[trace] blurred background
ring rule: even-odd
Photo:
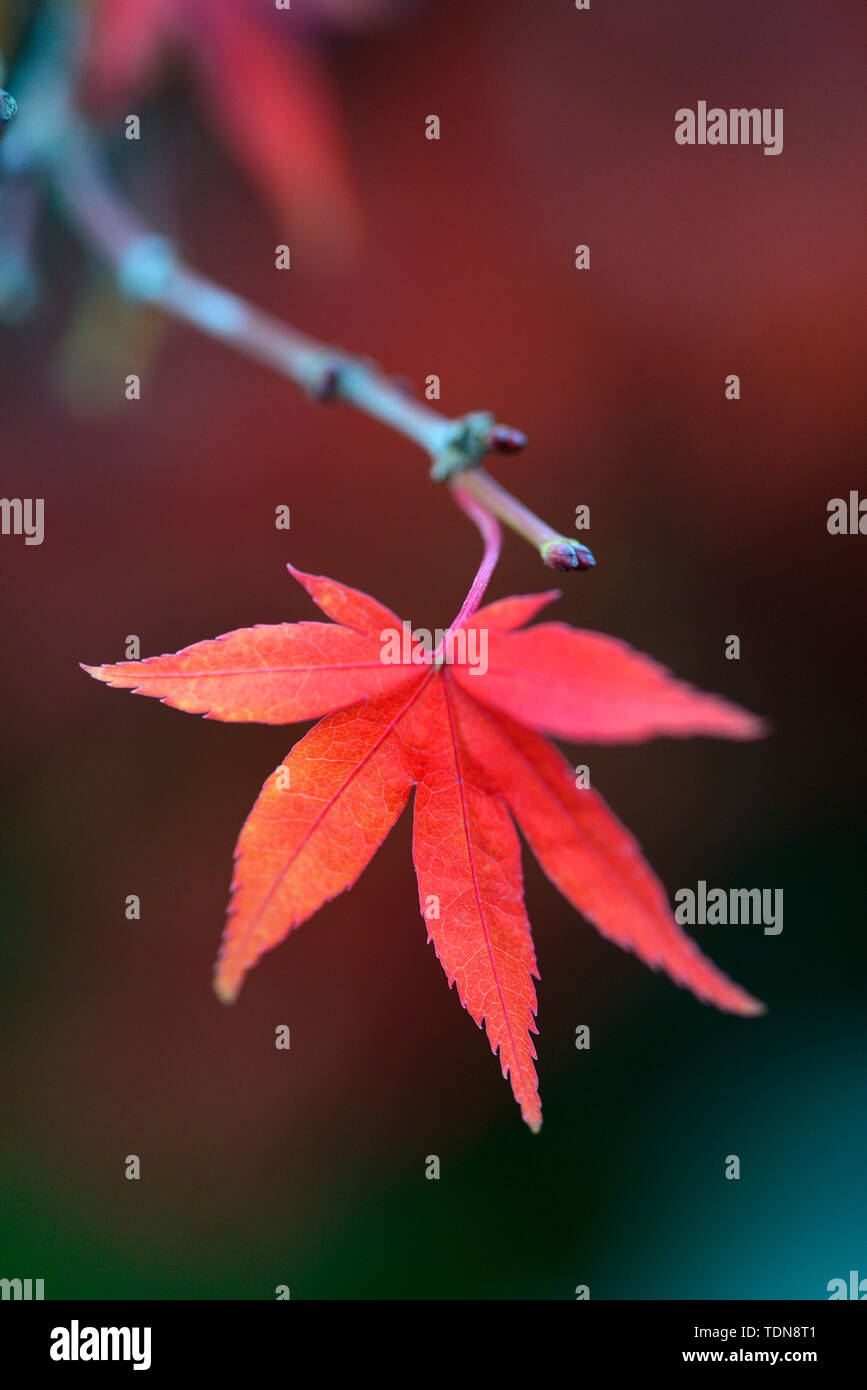
[[[864,145],[863,16],[847,3],[600,3],[581,13],[568,0],[294,1],[290,13],[258,0],[112,2],[93,6],[76,88],[128,198],[202,270],[317,337],[370,356],[416,385],[438,373],[445,413],[488,407],[531,437],[528,451],[491,469],[545,520],[569,533],[577,504],[590,506],[595,572],[564,577],[556,617],[626,639],[690,680],[771,719],[774,735],[761,744],[659,741],[638,748],[572,748],[667,884],[783,888],[785,929],[697,926],[694,936],[720,966],[770,1006],[760,1021],[722,1017],[597,937],[525,856],[526,896],[541,970],[538,1049],[545,1127],[529,1134],[485,1040],[448,989],[418,913],[406,814],[359,882],[261,962],[233,1010],[219,1007],[210,987],[238,831],[265,778],[303,731],[204,721],[96,686],[77,665],[121,660],[129,633],[149,656],[242,626],[315,617],[285,562],[362,587],[423,627],[443,626],[456,613],[479,559],[478,539],[411,444],[343,407],[320,408],[261,366],[118,300],[106,275],[46,204],[32,223],[34,273],[8,297],[0,339],[0,492],[45,500],[45,543],[1,537],[3,744],[0,1276],[43,1277],[50,1297],[269,1299],[285,1283],[294,1298],[571,1298],[580,1283],[596,1298],[820,1298],[831,1278],[867,1273],[864,963],[864,537],[827,534],[827,501],[867,487],[863,458],[863,257],[858,149]],[[784,149],[677,147],[673,112],[698,101],[784,109]],[[552,578],[524,542],[509,536],[490,596],[544,589]],[[0,2],[0,42],[9,90],[37,6]],[[142,374],[142,400],[123,401],[126,374]],[[274,246],[292,245],[292,271],[275,270]],[[141,141],[122,138],[127,113],[141,116]],[[291,1026],[291,1051],[274,1050],[276,1025]],[[142,1180],[125,1180],[124,1157],[140,1155]],[[574,269],[576,244],[591,246],[591,270]],[[723,398],[729,373],[741,376],[741,401]],[[291,507],[291,532],[274,529],[277,505]],[[741,636],[741,661],[724,659],[727,635]],[[728,1154],[741,1157],[741,1181],[724,1180]],[[578,1024],[591,1026],[590,1052],[573,1047]],[[130,893],[141,895],[141,921],[123,916]],[[440,116],[441,140],[424,139],[427,115]],[[430,1154],[441,1158],[441,1180],[424,1179]]]

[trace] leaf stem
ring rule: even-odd
[[[467,488],[456,482],[451,485],[452,493],[459,506],[478,528],[484,543],[483,558],[471,587],[457,616],[451,625],[451,630],[457,629],[469,620],[478,610],[500,555],[502,540],[502,533],[497,519],[484,506],[480,506]]]

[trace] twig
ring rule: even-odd
[[[589,549],[546,525],[480,467],[481,459],[489,452],[515,453],[527,443],[522,433],[496,422],[491,413],[475,411],[453,420],[411,398],[369,361],[353,357],[305,335],[185,266],[169,240],[153,232],[111,184],[93,139],[67,99],[60,103],[58,92],[68,90],[68,71],[59,82],[57,30],[52,50],[41,72],[38,54],[19,93],[23,114],[30,103],[51,103],[51,115],[37,107],[41,119],[20,122],[24,129],[19,150],[13,131],[2,147],[2,164],[18,174],[34,166],[43,170],[66,218],[87,245],[98,251],[112,266],[122,291],[129,297],[158,306],[168,314],[262,362],[294,381],[318,401],[341,400],[396,430],[426,450],[432,461],[431,476],[462,491],[534,545],[548,567],[558,570],[587,569],[596,563]]]

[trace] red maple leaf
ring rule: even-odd
[[[488,556],[450,633],[465,632],[463,658],[459,641],[438,648],[433,661],[385,663],[383,637],[404,631],[398,616],[367,595],[330,579],[291,571],[331,621],[255,626],[144,661],[83,668],[98,679],[212,719],[280,724],[323,716],[269,777],[239,836],[229,913],[213,981],[220,1000],[233,1002],[250,967],[325,903],[354,884],[414,793],[413,851],[422,915],[446,975],[478,1026],[482,1023],[531,1129],[542,1124],[533,1049],[536,961],[524,899],[518,827],[550,880],[601,933],[721,1010],[752,1016],[764,1007],[712,965],[675,921],[664,890],[633,839],[594,790],[577,788],[570,764],[538,730],[578,741],[633,742],[658,735],[754,738],[763,731],[761,720],[718,697],[698,692],[619,640],[554,622],[523,628],[558,592],[508,598],[478,609],[495,558]],[[487,671],[478,659],[482,633],[487,634]]]

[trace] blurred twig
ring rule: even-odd
[[[431,476],[457,487],[531,543],[549,567],[560,570],[587,569],[596,563],[589,549],[551,529],[484,471],[479,462],[489,452],[517,453],[527,442],[522,433],[496,423],[492,414],[476,411],[453,420],[413,399],[374,364],[318,342],[185,266],[170,240],[155,233],[114,187],[95,141],[69,98],[78,20],[69,5],[50,4],[45,23],[38,25],[17,88],[22,113],[0,151],[0,170],[17,179],[41,173],[71,227],[110,263],[122,291],[132,298],[149,303],[282,373],[319,401],[340,400],[392,427],[425,449],[431,458]]]

